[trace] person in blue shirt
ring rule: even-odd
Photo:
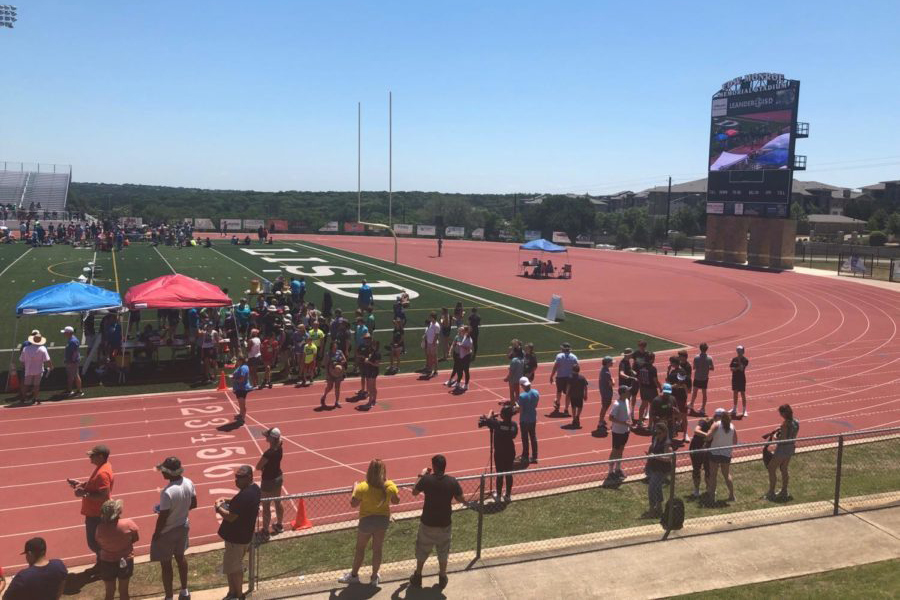
[[[24,553],[28,566],[17,573],[3,596],[4,600],[47,600],[60,598],[65,586],[65,582],[68,572],[63,562],[58,559],[50,559],[46,558],[47,546],[45,540],[39,537],[29,539],[26,543]]]
[[[364,278],[358,292],[358,308],[364,309],[372,305],[373,305],[373,292],[371,287],[367,283]]]
[[[61,332],[66,338],[66,344],[64,356],[64,362],[67,376],[66,393],[67,396],[72,395],[79,397],[83,396],[82,383],[79,372],[80,360],[80,340],[75,334],[74,328],[70,326],[66,326]]]
[[[246,334],[250,319],[251,311],[246,298],[241,298],[239,304],[234,308],[236,321],[240,331],[244,336]]]
[[[290,290],[293,304],[297,306],[303,302],[305,298],[306,288],[306,283],[304,278],[301,276],[299,280],[293,277],[292,276],[290,283]]]
[[[556,378],[556,397],[553,414],[556,415],[569,416],[569,406],[570,402],[569,393],[569,384],[572,378],[574,365],[578,364],[577,356],[571,352],[571,347],[569,343],[563,343],[561,346],[561,352],[557,354],[550,375],[551,386]],[[561,414],[559,411],[562,394],[565,394],[565,409]]]
[[[253,388],[250,382],[250,371],[243,356],[238,356],[235,369],[232,374],[232,389],[238,400],[239,406],[239,414],[235,415],[236,422],[243,424],[246,416],[246,400],[248,392]]]
[[[539,400],[539,392],[532,388],[530,380],[526,377],[519,378],[519,384],[523,390],[518,397],[517,405],[519,409],[520,417],[519,427],[522,438],[522,452],[519,463],[529,463],[536,464],[538,460],[538,449],[536,433],[537,407]]]

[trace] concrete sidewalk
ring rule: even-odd
[[[622,547],[566,555],[523,557],[515,563],[493,566],[477,563],[468,571],[451,573],[448,587],[442,592],[436,589],[436,577],[425,577],[423,590],[410,590],[405,580],[386,581],[377,589],[366,585],[342,586],[336,584],[330,591],[299,596],[266,594],[265,598],[356,599],[420,598],[424,599],[553,598],[655,598],[798,576],[900,557],[900,506],[724,532],[680,537],[676,533],[666,542],[657,541]],[[193,593],[195,600],[217,600],[223,597],[225,589]],[[365,566],[360,574],[366,582],[369,571]]]

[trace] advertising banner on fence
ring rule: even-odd
[[[264,226],[264,220],[258,219],[243,219],[243,226],[245,230],[252,231]]]
[[[229,231],[240,231],[242,222],[240,219],[220,219],[220,229],[223,230],[227,229]]]
[[[436,234],[436,230],[435,226],[431,225],[416,225],[416,231],[418,236],[433,236]]]
[[[363,224],[356,222],[345,222],[343,225],[343,231],[346,233],[361,233],[365,232],[365,227]]]
[[[284,233],[288,231],[289,225],[287,220],[269,219],[267,222],[267,227],[271,233]]]
[[[447,226],[445,229],[445,237],[456,237],[460,238],[464,237],[465,233],[465,228],[456,226]]]
[[[524,234],[524,238],[526,242],[535,240],[541,238],[541,231],[537,230],[525,230]]]
[[[339,223],[336,221],[330,221],[320,228],[319,227],[319,232],[339,232]]]
[[[394,224],[393,227],[394,232],[399,235],[412,235],[414,232],[414,226],[411,224]]]
[[[207,231],[211,231],[215,229],[215,227],[212,220],[207,218],[194,218],[194,228],[197,230]]]
[[[571,240],[565,232],[554,231],[552,235],[552,242],[558,244],[571,244]]]
[[[472,231],[471,235],[472,239],[483,240],[485,236],[485,232],[484,228],[477,228]]]
[[[125,227],[138,227],[142,226],[142,217],[120,217],[118,220],[120,226]]]

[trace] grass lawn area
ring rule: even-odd
[[[346,285],[344,289],[331,287],[334,306],[352,317],[360,280],[390,283],[395,288],[375,288],[375,293],[391,297],[376,301],[376,337],[385,348],[390,339],[393,297],[403,288],[418,295],[407,312],[407,350],[400,371],[411,371],[425,364],[420,342],[423,326],[429,312],[461,302],[467,312],[476,305],[483,319],[476,366],[507,364],[506,351],[512,337],[533,342],[540,361],[552,360],[563,341],[568,341],[579,358],[594,358],[617,353],[644,337],[653,351],[678,347],[676,342],[648,337],[582,316],[567,314],[565,321],[555,323],[546,321],[546,306],[450,280],[426,272],[312,244],[291,242],[268,246],[235,246],[222,242],[210,249],[199,247],[182,249],[137,243],[115,254],[61,246],[30,249],[22,245],[0,245],[0,266],[5,284],[0,290],[0,328],[7,340],[0,343],[0,381],[6,381],[9,358],[17,359],[17,348],[32,329],[40,329],[47,338],[56,369],[42,386],[50,395],[64,388],[64,371],[61,367],[63,339],[59,331],[66,325],[75,325],[81,334],[78,315],[15,317],[15,306],[27,293],[45,286],[70,281],[82,274],[90,262],[96,263],[94,284],[125,294],[129,287],[174,271],[224,287],[234,301],[241,299],[252,278],[273,280],[279,275],[305,274],[308,285],[306,299],[321,308],[326,286]],[[88,396],[185,390],[199,387],[200,366],[184,359],[173,360],[170,349],[161,348],[158,363],[135,362],[125,384],[118,384],[114,375],[101,380],[89,374],[85,383]],[[155,310],[144,310],[141,315],[141,324],[157,322]]]
[[[726,599],[767,600],[771,598],[815,599],[880,598],[896,598],[900,585],[900,559],[885,561],[792,578],[678,596],[677,599],[703,600]]]
[[[549,481],[558,486],[591,481],[599,484],[602,467],[580,467],[544,472],[523,471],[515,477],[513,503],[495,511],[487,504],[483,533],[483,557],[490,557],[492,547],[533,542],[538,551],[543,540],[652,524],[657,520],[640,519],[647,506],[647,487],[640,482],[626,483],[614,489],[595,486],[582,490],[528,499],[516,499],[516,494],[536,489],[547,489]],[[349,567],[356,534],[355,529],[341,529],[297,537],[276,538],[259,548],[261,579],[305,576],[307,580],[315,580],[317,574]],[[900,453],[896,439],[845,446],[843,468],[842,497],[848,497],[900,490],[900,469],[895,469]],[[690,473],[679,473],[676,479],[676,495],[686,499],[686,519],[721,514],[725,523],[729,513],[767,509],[779,506],[759,498],[767,489],[767,475],[760,460],[733,464],[736,501],[716,508],[703,508],[685,498],[692,490]],[[826,449],[795,455],[791,465],[791,491],[796,503],[833,499],[836,450]],[[413,559],[418,518],[397,520],[388,531],[384,549],[384,563]],[[210,552],[203,555],[191,557],[192,588],[220,586],[223,580],[217,570],[221,559],[221,552]],[[476,510],[461,510],[454,514],[453,552],[476,549]],[[158,593],[159,582],[156,564],[136,566],[132,587],[134,595]],[[307,514],[316,525],[316,503],[347,504],[345,495],[313,497],[307,501]],[[644,462],[632,461],[623,466],[628,474],[640,474]],[[99,583],[83,588],[84,597],[101,597]],[[727,495],[720,480],[721,497]],[[294,516],[286,511],[288,520]]]

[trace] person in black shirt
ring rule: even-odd
[[[708,490],[708,482],[710,470],[709,452],[704,450],[707,440],[707,435],[711,425],[709,421],[701,418],[695,430],[688,449],[692,451],[690,455],[692,466],[692,475],[694,490],[690,498],[696,500],[700,498],[701,468],[703,472],[702,479]]]
[[[439,585],[442,590],[447,584],[447,567],[450,548],[452,528],[452,505],[453,499],[460,503],[465,503],[461,487],[455,478],[445,474],[446,466],[446,458],[442,455],[435,455],[431,461],[432,467],[423,469],[412,491],[414,497],[424,492],[425,498],[415,548],[417,567],[410,579],[412,588],[421,588],[423,566],[432,550],[436,548],[439,565]]]
[[[235,470],[235,482],[239,491],[230,501],[223,498],[216,501],[214,509],[223,519],[217,534],[225,541],[225,551],[223,557],[223,571],[227,576],[229,588],[228,596],[237,599],[243,598],[243,558],[247,551],[251,542],[261,500],[261,490],[253,481],[253,469],[248,465],[244,465]]]
[[[395,318],[390,347],[391,352],[390,357],[390,364],[385,373],[387,375],[393,375],[399,373],[400,362],[400,358],[405,352],[405,332],[404,327],[405,319]]]
[[[742,417],[748,417],[746,393],[746,378],[745,371],[749,364],[748,360],[744,355],[744,347],[740,345],[736,348],[737,355],[730,361],[730,367],[732,374],[733,407],[731,412],[732,416],[737,416],[737,409],[738,395],[740,394],[742,401]]]
[[[481,322],[481,317],[478,313],[477,308],[473,306],[468,316],[469,329],[470,327],[469,335],[473,343],[473,350],[470,363],[475,361],[478,350],[479,329]]]
[[[380,348],[380,342],[377,340],[372,340],[365,355],[361,366],[362,372],[366,382],[365,386],[368,396],[368,403],[357,408],[361,410],[369,410],[376,405],[377,397],[377,378],[379,374],[381,357]]]
[[[576,363],[572,368],[573,373],[569,381],[568,398],[571,404],[573,411],[573,420],[570,426],[573,429],[581,429],[580,417],[587,395],[587,389],[589,384],[586,378],[580,374],[580,366]]]
[[[529,342],[524,345],[524,376],[528,378],[530,381],[534,381],[534,377],[536,370],[538,367],[538,360],[534,352],[534,343]]]
[[[631,348],[626,348],[623,353],[623,356],[618,365],[619,385],[628,385],[630,390],[631,421],[635,422],[635,417],[634,413],[636,404],[635,400],[639,391],[639,387],[636,375],[632,365],[632,360],[633,352]]]
[[[672,431],[673,437],[677,431],[682,431],[685,442],[689,441],[687,431],[687,414],[688,376],[681,364],[677,356],[671,356],[669,365],[667,371],[666,381],[671,387],[677,408],[679,413],[682,417],[676,425],[676,431]]]
[[[662,392],[650,402],[649,426],[652,430],[658,422],[665,423],[670,436],[674,436],[674,424],[679,414],[679,412],[675,404],[675,399],[672,393],[672,386],[667,383],[662,386]]]
[[[269,444],[269,448],[264,451],[256,466],[256,470],[261,471],[261,495],[262,499],[280,496],[282,492],[283,482],[283,474],[281,468],[281,463],[283,455],[283,444],[280,431],[276,426],[265,431],[263,435]],[[276,499],[275,503],[276,522],[273,526],[271,533],[277,535],[283,531],[283,508],[282,501]],[[262,527],[263,535],[269,535],[269,525],[271,517],[270,502],[265,499],[262,503]]]
[[[512,419],[515,410],[510,406],[504,406],[500,414],[501,420],[497,420],[492,411],[485,423],[490,430],[493,437],[494,462],[497,473],[508,473],[512,471],[515,458],[515,440],[518,435],[518,426]],[[511,491],[513,483],[513,475],[501,476],[497,475],[496,480],[496,491],[494,495],[494,500],[500,503],[501,496],[506,503],[511,502]],[[506,484],[506,495],[503,497],[503,487],[504,479]]]
[[[637,369],[637,378],[639,386],[641,402],[639,409],[639,421],[643,421],[647,414],[647,409],[649,404],[660,390],[661,388],[656,367],[653,365],[654,355],[649,353],[647,360],[636,359],[635,363],[640,363]]]
[[[3,597],[4,600],[57,600],[62,594],[68,572],[63,562],[58,559],[46,559],[47,548],[45,540],[39,537],[28,539],[25,545],[24,552],[28,567],[18,572],[12,580]]]

